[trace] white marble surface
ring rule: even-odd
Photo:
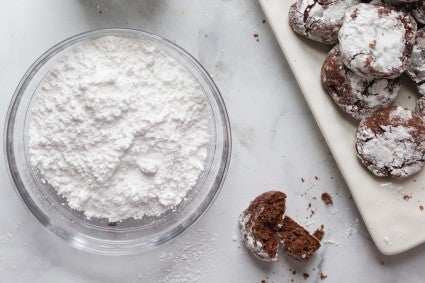
[[[20,0],[5,2],[0,12],[1,37],[0,46],[0,78],[1,92],[0,117],[4,120],[9,101],[17,84],[27,68],[40,54],[57,42],[77,33],[101,27],[131,27],[156,33],[172,40],[192,53],[213,76],[223,95],[228,108],[233,130],[233,155],[228,177],[219,197],[204,217],[178,239],[155,250],[143,254],[121,257],[109,257],[90,254],[75,249],[49,232],[30,215],[14,192],[5,170],[4,162],[0,163],[0,275],[0,282],[262,282],[291,282],[317,282],[321,271],[329,276],[322,282],[358,282],[362,279],[371,282],[423,282],[425,271],[422,267],[425,257],[425,246],[397,256],[387,257],[380,254],[372,243],[326,146],[267,23],[262,23],[264,16],[256,0],[150,0],[90,0]],[[328,244],[324,244],[315,258],[307,264],[295,263],[282,255],[276,264],[263,263],[250,256],[233,236],[238,235],[237,216],[253,197],[270,188],[282,189],[288,194],[288,213],[301,223],[311,214],[307,207],[310,202],[315,213],[307,223],[312,231],[321,224],[325,225]],[[326,207],[319,198],[325,190],[334,197],[334,206]],[[302,272],[310,273],[310,277],[305,281]],[[258,43],[253,36],[254,32],[260,34]],[[289,269],[298,271],[294,276]]]

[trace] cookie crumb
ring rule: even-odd
[[[267,281],[265,280],[261,280],[261,283],[267,283]]]
[[[403,199],[407,201],[412,198],[412,196],[406,195],[405,196],[404,194]]]
[[[326,205],[331,205],[333,204],[333,200],[330,194],[326,192],[321,195],[321,199],[324,201]]]
[[[326,275],[321,272],[320,275],[320,279],[323,280],[327,278],[327,275]]]
[[[117,222],[110,222],[109,221],[108,226],[113,227],[115,227],[117,224]]]
[[[307,273],[303,273],[304,280],[305,279],[307,279],[310,275]]]
[[[313,234],[314,237],[320,241],[323,239],[324,233],[324,227],[322,224],[321,227],[317,229],[316,230]]]
[[[422,212],[424,209],[425,208],[421,205],[420,204],[419,208]]]
[[[253,35],[257,42],[259,41],[259,34],[258,33],[254,33],[254,35]]]
[[[302,177],[301,180],[304,184],[305,180],[304,177],[303,179]]]
[[[315,179],[318,180],[319,180],[318,176],[315,176]]]
[[[264,18],[262,21],[263,24],[267,22],[266,21]]]
[[[292,270],[292,274],[295,275],[296,273],[295,269],[293,272]]]

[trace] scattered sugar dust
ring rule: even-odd
[[[214,264],[216,256],[215,242],[218,238],[218,234],[210,236],[201,229],[200,229],[194,239],[187,238],[185,239],[177,240],[172,250],[165,252],[161,252],[159,255],[159,261],[164,265],[161,270],[161,274],[158,280],[159,283],[171,282],[176,283],[200,282],[204,281],[208,275],[208,272],[213,272],[216,268]]]
[[[14,237],[14,235],[10,233],[6,233],[0,236],[0,243],[6,243],[13,239]]]
[[[347,238],[348,238],[355,234],[359,231],[359,222],[358,217],[353,224],[345,223],[345,228],[344,237]]]

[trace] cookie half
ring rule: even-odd
[[[315,237],[309,234],[309,232],[289,217],[285,215],[282,228],[280,232],[279,232],[281,244],[282,244],[284,252],[289,255],[300,261],[308,261],[313,255],[321,246],[319,240]]]
[[[239,222],[241,227],[241,234],[244,246],[260,259],[266,261],[277,261],[278,246],[279,242],[277,232],[282,227],[284,217],[286,196],[283,192],[277,191],[270,191],[260,195],[253,200],[245,211],[242,212],[239,218]]]

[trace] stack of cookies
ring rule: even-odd
[[[425,96],[419,99],[415,112],[400,106],[392,105],[399,92],[401,84],[399,77],[405,72],[417,85],[419,96],[425,95],[425,28],[417,30],[418,25],[425,24],[425,1],[409,0],[375,0],[371,1],[349,0],[296,0],[289,10],[290,23],[295,32],[312,40],[333,46],[323,64],[321,74],[321,80],[323,87],[339,108],[354,119],[360,121],[356,135],[356,152],[362,164],[377,176],[388,176],[397,178],[406,177],[416,173],[425,165]]]

